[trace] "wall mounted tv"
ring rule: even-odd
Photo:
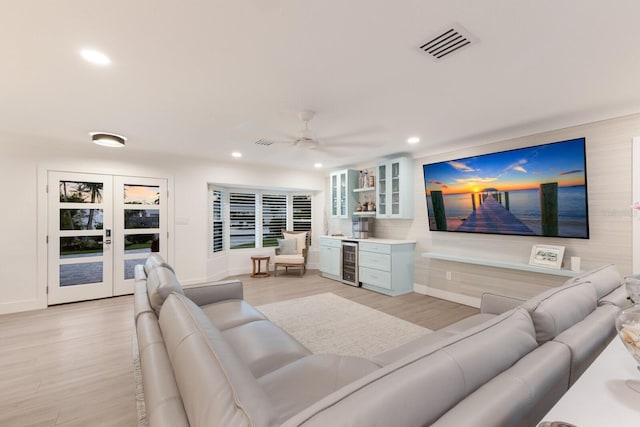
[[[579,138],[565,141],[423,165],[426,198],[430,231],[441,231],[578,238],[589,239],[585,139]]]

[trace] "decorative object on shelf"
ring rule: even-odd
[[[636,275],[633,275],[625,277],[624,280],[628,296],[628,297],[633,304],[640,304],[640,274]]]
[[[615,326],[619,336],[627,349],[638,364],[638,368],[640,371],[640,304],[635,304],[630,307],[623,309],[616,315]],[[640,393],[640,380],[634,380],[628,379],[626,383],[628,387]]]
[[[577,256],[572,256],[571,259],[571,263],[570,267],[572,271],[579,272],[581,271],[581,258]]]
[[[374,186],[375,188],[375,176],[373,175],[369,175],[368,178],[368,183],[367,187],[373,188]]]
[[[533,245],[531,252],[529,264],[532,265],[557,269],[561,269],[565,247],[561,246],[545,245]]]

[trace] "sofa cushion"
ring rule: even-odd
[[[170,268],[162,266],[157,266],[149,272],[146,283],[149,302],[156,313],[159,313],[162,306],[166,298],[173,292],[183,294],[183,291],[174,273]]]
[[[227,329],[222,332],[229,345],[236,351],[240,358],[256,378],[260,377],[298,359],[311,354],[311,352],[294,338],[274,324],[266,320],[259,320]]]
[[[261,320],[266,320],[265,316],[252,306],[243,300],[227,300],[203,306],[201,308],[214,325],[221,331],[254,321]]]
[[[280,418],[280,423],[284,421],[321,398],[362,377],[380,368],[379,366],[369,360],[358,357],[331,355],[311,355],[297,360],[265,375],[258,379],[274,405],[275,411]]]
[[[381,425],[430,425],[461,400],[497,375],[506,370],[524,356],[537,347],[533,325],[529,315],[523,308],[516,308],[462,334],[452,336],[415,352],[404,358],[381,368],[347,385],[293,416],[285,425],[292,426],[304,423],[309,426],[342,425]]]
[[[571,363],[570,384],[574,383],[609,343],[616,334],[615,323],[615,317],[619,310],[618,306],[612,305],[604,305],[597,308],[584,319],[555,337],[553,341],[561,343],[567,346],[571,352]]]
[[[146,275],[150,274],[150,271],[159,266],[162,266],[168,268],[175,273],[174,269],[168,264],[165,261],[158,253],[151,253],[145,261],[143,268]]]
[[[266,426],[275,425],[276,416],[267,395],[235,351],[227,343],[221,332],[216,329],[200,308],[183,295],[172,293],[167,298],[160,311],[159,322],[176,380],[190,424],[194,426]]]
[[[514,366],[493,378],[446,413],[434,423],[432,427],[451,427],[503,426],[516,427],[535,426],[562,396],[568,387],[570,350],[563,345],[550,341],[522,357]]]
[[[570,284],[587,281],[591,282],[596,291],[596,295],[598,300],[608,294],[621,285],[622,281],[621,276],[613,264],[610,264],[587,272],[568,280],[566,284]]]
[[[531,299],[522,305],[530,314],[536,330],[536,338],[539,344],[552,339],[565,330],[583,319],[595,310],[597,302],[595,289],[590,282],[577,282],[550,289]]]
[[[448,331],[440,330],[429,333],[389,350],[374,356],[371,360],[376,363],[382,365],[387,365],[397,361],[413,353],[442,341],[446,338],[451,337],[455,333]]]

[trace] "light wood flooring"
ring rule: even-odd
[[[119,297],[50,307],[46,309],[0,316],[0,427],[59,426],[137,426],[137,419],[134,392],[132,357],[133,315],[133,296]],[[417,294],[390,297],[322,278],[316,270],[311,270],[302,278],[295,273],[286,274],[279,272],[278,277],[251,278],[247,275],[238,276],[244,283],[245,299],[254,305],[258,305],[326,292],[330,292],[422,326],[434,330],[476,313],[477,309]]]

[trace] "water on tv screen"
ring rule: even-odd
[[[430,231],[442,231],[577,238],[587,239],[589,235],[586,170],[585,139],[580,138],[565,141],[423,165],[424,181]]]

